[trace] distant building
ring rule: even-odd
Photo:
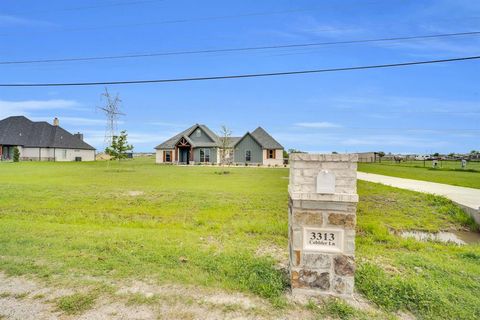
[[[20,152],[20,161],[95,161],[95,148],[83,141],[83,134],[79,133],[75,134],[70,133],[59,126],[59,120],[55,118],[52,125],[46,122],[34,122],[23,116],[13,116],[0,120],[0,160],[3,161],[13,160],[13,149],[17,147]]]
[[[156,163],[163,163],[190,164],[203,163],[217,163],[221,162],[222,143],[221,138],[206,126],[200,124],[196,124],[162,143],[156,147]],[[283,165],[283,146],[281,145],[260,126],[252,132],[248,132],[241,137],[229,137],[226,155],[227,163],[246,164],[275,165]]]
[[[362,153],[357,153],[358,155],[358,162],[367,163],[371,163],[377,162],[381,161],[379,160],[380,158],[379,153],[375,152],[360,152]]]

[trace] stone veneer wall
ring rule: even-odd
[[[356,188],[357,154],[351,154],[319,155],[315,154],[291,154],[290,160],[289,209],[289,228],[290,276],[292,292],[334,295],[347,297],[352,295],[354,286],[355,261],[354,257],[355,249],[355,238],[356,210],[358,199]],[[310,251],[304,249],[303,227],[343,230],[343,240],[341,252],[320,251]],[[323,170],[327,170],[335,174],[335,192],[331,194],[317,194],[317,174]]]

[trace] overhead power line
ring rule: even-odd
[[[451,62],[474,60],[480,59],[480,56],[470,56],[468,57],[462,57],[446,59],[419,61],[385,64],[384,64],[336,68],[290,71],[263,73],[239,74],[235,75],[211,76],[180,78],[161,79],[139,80],[111,81],[85,82],[50,83],[1,83],[0,87],[48,87],[71,86],[84,86],[107,85],[143,84],[156,83],[183,82],[234,79],[250,78],[265,77],[310,74],[332,72],[349,71],[373,69],[411,66]]]
[[[80,57],[47,59],[16,60],[8,61],[0,61],[0,65],[26,64],[45,63],[67,62],[86,61],[122,59],[134,58],[155,57],[164,56],[187,55],[210,53],[241,52],[276,49],[302,48],[306,47],[329,46],[351,44],[374,43],[381,42],[400,41],[422,39],[429,39],[464,36],[480,36],[480,31],[472,31],[470,32],[452,33],[425,35],[398,37],[390,37],[370,39],[363,39],[338,41],[303,43],[279,45],[242,47],[196,50],[157,52],[134,54],[113,55],[103,56]]]

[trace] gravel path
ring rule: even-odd
[[[357,179],[378,183],[394,187],[411,190],[419,192],[429,193],[443,196],[451,200],[466,210],[475,220],[480,225],[480,189],[469,188],[424,181],[380,175],[361,172],[357,172]]]

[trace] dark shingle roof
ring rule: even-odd
[[[53,126],[46,122],[34,122],[23,116],[13,116],[0,120],[0,144],[7,145],[12,145],[28,147],[59,148],[95,150],[95,148],[84,142],[84,141],[58,126]]]
[[[171,149],[175,148],[175,144],[179,141],[181,137],[185,137],[190,144],[194,147],[217,147],[219,142],[218,136],[206,126],[202,124],[196,124],[183,131],[155,147],[155,149]],[[214,142],[196,142],[196,143],[192,141],[188,138],[199,126],[210,138]]]
[[[220,147],[221,143],[221,138],[218,136],[206,126],[200,124],[196,124],[192,126],[176,135],[157,146],[155,149],[171,149],[175,148],[175,144],[179,141],[181,137],[185,137],[193,147]],[[259,127],[251,133],[246,133],[249,134],[260,144],[262,148],[267,149],[283,149],[283,147],[261,127]],[[212,142],[197,142],[195,143],[188,139],[188,136],[199,127],[214,141]],[[234,147],[244,136],[240,137],[229,137],[229,143],[230,147]]]
[[[283,146],[279,143],[262,128],[258,126],[258,128],[254,130],[251,134],[260,144],[264,149],[283,149]]]
[[[229,143],[230,147],[232,147],[233,148],[242,137],[230,137],[229,139]]]

